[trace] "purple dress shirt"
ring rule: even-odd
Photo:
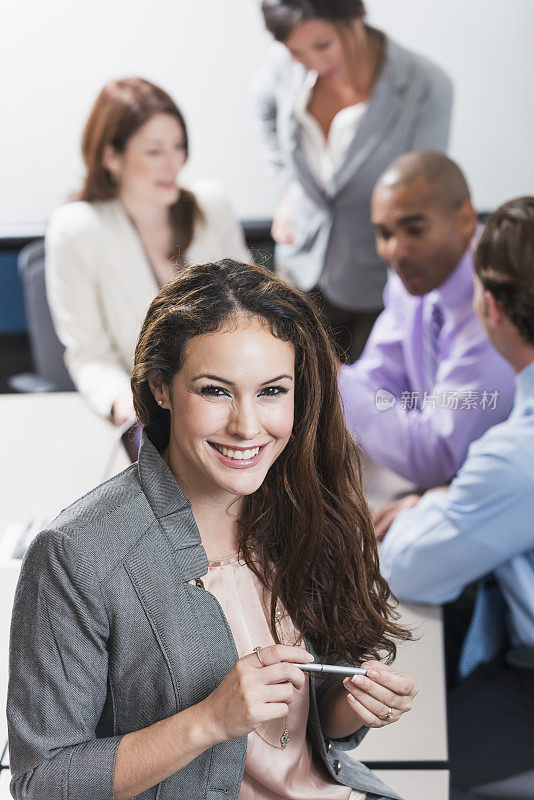
[[[473,309],[473,265],[469,249],[447,280],[437,289],[421,297],[410,295],[396,275],[389,278],[384,293],[385,309],[376,321],[363,354],[355,364],[340,368],[339,383],[347,424],[368,455],[377,462],[410,480],[422,489],[440,485],[450,481],[464,461],[469,445],[492,426],[506,419],[511,409],[514,393],[514,376],[512,368],[491,345]],[[436,329],[436,305],[441,326]],[[433,376],[428,354],[433,352]]]

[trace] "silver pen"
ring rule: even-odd
[[[363,668],[354,668],[346,666],[342,666],[316,663],[303,663],[289,662],[305,672],[328,674],[351,676],[358,675],[366,675],[368,670]]]

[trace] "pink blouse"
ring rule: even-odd
[[[278,719],[261,725],[258,730],[248,735],[246,762],[239,800],[365,800],[366,795],[336,782],[331,778],[323,764],[313,759],[312,748],[306,736],[306,730],[309,708],[309,678],[307,677],[303,689],[295,693],[295,698],[290,707],[288,720],[289,742],[285,750],[275,749],[262,739],[279,746],[284,729],[284,719]],[[206,590],[210,591],[218,600],[228,620],[240,658],[252,652],[255,646],[265,647],[274,643],[267,620],[269,616],[269,598],[261,583],[249,568],[234,555],[220,561],[209,562],[208,574],[202,578]],[[296,644],[299,640],[290,618],[286,614],[279,622],[284,644]]]

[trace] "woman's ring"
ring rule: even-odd
[[[388,706],[388,709],[385,715],[379,716],[377,717],[381,720],[392,720],[394,716],[394,712],[392,708]]]
[[[257,646],[253,648],[253,652],[256,653],[257,656],[260,663],[263,668],[265,665],[260,656],[260,652],[262,648],[259,646]]]

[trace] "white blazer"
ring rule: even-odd
[[[150,303],[160,289],[140,239],[121,203],[117,199],[108,201],[68,203],[53,212],[46,233],[46,283],[48,300],[57,334],[66,348],[65,363],[75,385],[97,412],[109,416],[115,397],[130,390],[130,374],[133,367],[135,346],[142,322]],[[191,188],[204,215],[204,221],[196,225],[192,242],[185,255],[186,263],[196,263],[228,257],[249,262],[251,257],[245,243],[244,236],[228,201],[216,184],[207,181],[195,183]]]

